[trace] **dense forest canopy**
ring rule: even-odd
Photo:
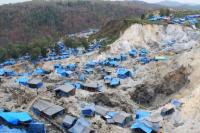
[[[119,19],[133,16],[137,16],[142,14],[146,11],[156,7],[157,6],[151,5],[146,6],[147,4],[143,2],[119,2],[97,1],[64,1],[60,2],[46,1],[35,1],[31,2],[7,5],[0,6],[0,46],[11,44],[24,43],[29,44],[33,40],[37,39],[41,37],[45,37],[54,39],[58,39],[59,37],[69,33],[79,32],[86,29],[91,28],[99,28],[103,24],[113,19]]]

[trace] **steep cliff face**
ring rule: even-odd
[[[110,52],[113,53],[117,53],[120,51],[127,52],[133,48],[139,48],[144,47],[150,50],[159,50],[164,47],[163,46],[163,45],[172,41],[173,41],[177,42],[171,47],[177,52],[182,50],[191,48],[198,44],[198,42],[200,39],[200,32],[192,30],[192,29],[188,27],[184,27],[177,25],[170,25],[166,26],[158,25],[148,25],[134,24],[124,32],[124,34],[117,40],[112,44],[111,43],[111,48]]]

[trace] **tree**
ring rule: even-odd
[[[36,60],[38,57],[39,56],[41,55],[41,48],[40,47],[36,47],[32,49],[31,52],[31,58],[32,60]]]
[[[6,50],[4,48],[0,48],[0,61],[3,61],[5,58],[6,54]]]
[[[145,14],[142,14],[141,17],[141,19],[145,19]]]

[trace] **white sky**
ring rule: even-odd
[[[31,1],[29,0],[0,0],[0,5],[4,4],[15,3],[27,1]],[[200,4],[200,0],[171,0],[173,1],[177,1],[183,3],[197,4]],[[162,0],[143,0],[143,1],[151,3],[159,2],[160,1],[164,1]]]
[[[172,1],[176,1],[181,3],[185,3],[196,4],[200,4],[200,0],[170,0]],[[160,1],[164,1],[162,0],[143,0],[143,1],[151,3],[159,2]]]

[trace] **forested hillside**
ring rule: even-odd
[[[146,11],[157,7],[154,5],[150,5],[143,2],[122,2],[88,1],[77,1],[71,2],[67,1],[63,2],[55,2],[51,1],[47,2],[39,2],[33,1],[35,2],[29,2],[18,4],[10,5],[6,5],[0,6],[0,46],[4,46],[10,44],[28,44],[34,40],[37,40],[41,38],[47,38],[50,40],[58,39],[59,37],[69,33],[79,32],[88,28],[99,28],[103,24],[113,19],[119,19],[128,17],[137,16],[142,14]]]

